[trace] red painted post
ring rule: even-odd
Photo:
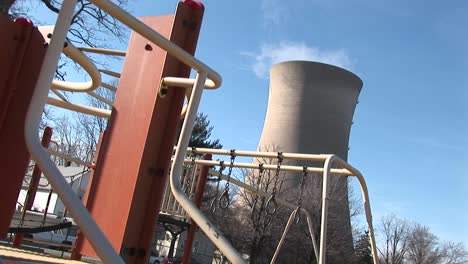
[[[77,238],[73,246],[70,259],[75,260],[81,260],[82,257],[81,250],[85,241],[84,242],[85,239],[82,233],[78,230],[78,233]],[[108,129],[106,129],[100,134],[94,157],[94,163],[99,156],[101,152],[102,145],[103,145],[108,133]],[[94,179],[95,167],[93,167],[92,169],[91,167],[90,175],[88,179],[88,183],[87,190],[83,199],[84,204],[87,204],[90,198],[89,196],[90,194],[89,190],[90,190],[92,184],[90,183],[94,182]],[[65,215],[66,211],[66,209],[64,213]]]
[[[25,200],[23,208],[22,217],[22,221],[26,214],[27,210],[31,210],[34,202],[36,193],[38,188],[42,172],[38,165],[35,164],[31,177],[27,194]],[[41,143],[46,148],[48,148],[51,140],[53,129],[47,126],[44,130]],[[23,234],[15,234],[13,242],[13,247],[20,247],[23,239]]]
[[[2,184],[0,194],[0,238],[6,237],[15,211],[16,205],[30,157],[24,138],[24,124],[26,115],[46,50],[45,42],[41,33],[31,25],[21,20],[13,21],[6,15],[0,15],[0,35],[2,40],[0,44],[0,157],[0,180]]]
[[[209,166],[201,166],[197,183],[194,200],[195,205],[200,208],[202,200],[206,185],[209,168]],[[183,264],[189,264],[192,251],[193,242],[196,230],[198,226],[192,219],[191,221],[187,236],[184,246],[184,253],[182,261]],[[204,160],[211,160],[213,155],[209,154],[205,154],[203,157]]]
[[[161,205],[181,112],[183,107],[186,88],[170,87],[166,96],[161,97],[158,92],[162,77],[166,76],[188,78],[191,69],[150,42],[139,34],[132,32],[124,65],[114,103],[112,115],[109,121],[109,130],[98,156],[92,180],[88,185],[87,208],[116,251],[120,253],[126,263],[148,263],[151,245],[154,238],[154,230]],[[194,9],[183,3],[179,3],[175,14],[141,18],[139,19],[189,53],[194,54],[203,16],[203,9]],[[90,244],[86,240],[77,248],[82,255],[94,256],[95,252]]]

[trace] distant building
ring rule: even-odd
[[[58,197],[57,193],[51,191],[52,187],[43,174],[40,180],[39,185],[32,208],[33,211],[40,212],[45,212],[47,205],[47,201],[50,193],[51,197],[48,207],[47,213],[62,216],[65,210],[65,207],[63,203]],[[81,200],[84,196],[89,178],[89,169],[82,166],[58,166],[58,167],[73,190]],[[23,185],[17,200],[17,210],[20,210],[24,204],[31,178],[31,174],[32,170],[30,170],[24,178]]]

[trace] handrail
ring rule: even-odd
[[[207,77],[213,81],[216,87],[220,86],[222,82],[222,78],[218,73],[183,49],[176,45],[154,30],[133,16],[129,14],[112,2],[108,0],[89,0],[95,5],[115,18],[139,34],[168,52],[172,56],[194,69],[199,73],[206,73]]]
[[[232,165],[234,167],[249,169],[257,169],[260,164],[253,163],[233,162]],[[304,172],[304,168],[300,166],[288,165],[281,165],[281,171],[294,172]],[[204,160],[196,160],[194,163],[196,164],[210,166],[220,166],[220,161]],[[331,169],[331,173],[342,176],[352,176],[353,173],[346,169]],[[325,169],[316,167],[307,167],[306,171],[309,173],[323,173]],[[268,170],[277,170],[277,165],[271,164],[263,164],[263,169]],[[188,163],[193,162],[186,158],[183,162]]]
[[[184,120],[178,144],[175,153],[175,157],[172,166],[170,176],[170,185],[174,196],[178,202],[210,239],[226,256],[232,263],[237,264],[245,263],[245,261],[237,251],[231,244],[221,233],[218,229],[196,206],[191,200],[186,197],[181,185],[180,178],[181,172],[189,141],[193,128],[197,111],[201,98],[207,73],[203,72],[197,72],[196,81],[188,104],[186,116]]]

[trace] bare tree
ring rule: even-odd
[[[441,263],[446,264],[464,264],[468,263],[468,252],[465,247],[461,242],[456,243],[451,241],[449,242],[444,243],[443,248],[444,255],[442,259],[443,259]]]
[[[112,38],[120,43],[125,41],[128,31],[119,21],[97,7],[87,0],[78,0],[75,12],[72,17],[67,40],[77,46],[83,46],[107,48],[111,47],[115,41],[108,41]],[[12,17],[27,17],[39,24],[39,18],[34,17],[34,11],[40,3],[53,14],[58,14],[63,0],[2,0],[0,6],[0,13],[8,14]],[[64,80],[67,74],[64,66],[69,65],[71,61],[67,57],[62,57],[56,71],[56,77],[60,79]],[[127,0],[115,0],[112,2],[122,8],[126,8],[127,4]],[[106,65],[105,60],[93,61],[100,65]]]
[[[383,242],[378,249],[380,257],[380,262],[384,264],[404,264],[406,254],[408,250],[408,242],[409,234],[410,230],[409,225],[405,220],[399,218],[392,214],[382,218],[380,224],[380,231],[382,238]]]
[[[413,264],[438,264],[442,261],[444,254],[443,250],[439,246],[438,240],[439,240],[437,236],[431,233],[428,227],[418,224],[414,224],[410,231],[410,233],[408,237],[407,262]]]
[[[78,113],[76,113],[75,119],[80,127],[79,127],[86,152],[82,160],[93,161],[94,155],[100,134],[107,128],[108,120],[106,118],[89,115]],[[112,110],[111,106],[92,96],[88,95],[87,100],[87,104],[93,107],[110,110]],[[114,92],[104,88],[98,88],[93,92],[97,95],[101,97],[110,102],[114,101],[115,94]],[[114,80],[111,84],[113,86],[117,86],[118,81]]]

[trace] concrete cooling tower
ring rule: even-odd
[[[358,97],[362,87],[362,82],[358,76],[341,68],[321,63],[306,61],[289,61],[273,65],[270,74],[270,85],[267,111],[259,146],[260,150],[300,153],[335,154],[347,161],[349,139],[353,116]],[[339,179],[337,175],[334,182],[338,184],[336,189],[342,191],[342,202],[330,207],[330,215],[329,230],[336,230],[334,236],[340,236],[345,240],[337,242],[339,247],[329,244],[327,254],[341,255],[333,263],[346,263],[353,254],[351,230],[347,193],[347,180],[343,177]],[[287,188],[300,184],[301,174],[286,174],[284,183]],[[315,199],[320,199],[321,193],[314,195]],[[318,180],[314,185],[320,185],[322,180]],[[314,188],[314,186],[307,186],[307,188]],[[335,199],[332,192],[331,199]],[[321,188],[315,188],[320,192]],[[310,200],[305,200],[311,204]]]

